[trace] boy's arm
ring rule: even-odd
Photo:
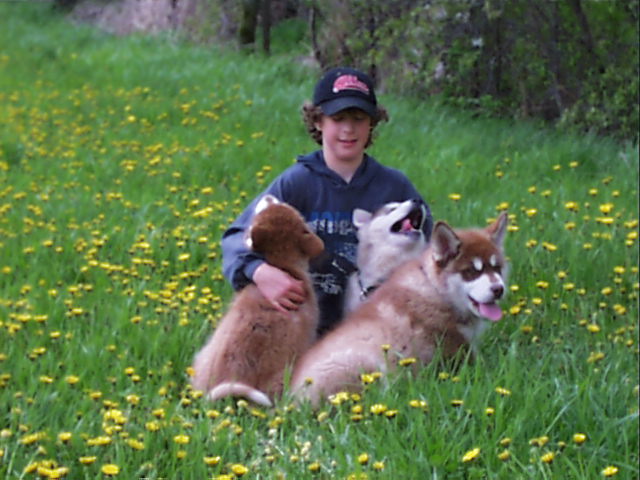
[[[260,255],[250,250],[246,244],[246,235],[252,220],[258,199],[267,193],[271,193],[280,198],[278,195],[270,191],[266,191],[254,199],[224,233],[221,240],[223,273],[225,277],[231,284],[234,289],[238,290],[251,283],[256,269],[265,262],[264,258]]]
[[[221,243],[223,260],[223,273],[234,289],[239,290],[251,282],[255,271],[260,265],[264,263],[264,259],[259,255],[249,250],[245,244],[245,227],[236,221],[223,235]]]

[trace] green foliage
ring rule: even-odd
[[[348,0],[332,0],[315,4],[322,22],[316,37],[318,57],[323,65],[353,64],[378,75],[389,89],[414,93],[422,96],[438,94],[457,105],[466,105],[480,112],[522,117],[536,117],[551,120],[563,119],[560,124],[637,141],[638,123],[638,2],[599,2],[575,0],[564,2],[495,1],[467,0],[455,2],[436,0],[427,3],[415,1],[396,2]]]
[[[431,205],[435,216],[457,226],[482,225],[506,208],[511,216],[506,243],[511,265],[509,295],[504,303],[505,318],[484,334],[476,363],[463,362],[457,370],[433,362],[414,376],[404,370],[367,383],[361,396],[340,395],[316,411],[285,399],[268,411],[231,399],[212,405],[189,387],[188,366],[230,302],[232,291],[221,274],[219,236],[241,209],[299,154],[315,148],[300,120],[299,107],[309,96],[318,73],[279,56],[267,58],[140,36],[117,38],[61,20],[46,3],[0,3],[0,126],[0,478],[238,478],[425,478],[638,478],[638,148],[591,135],[561,134],[528,122],[478,118],[428,100],[381,94],[390,114],[371,153],[386,164],[404,170]]]

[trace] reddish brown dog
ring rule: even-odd
[[[503,250],[503,240],[506,230],[507,216],[504,212],[493,224],[484,229],[454,230],[442,221],[435,225],[429,247],[419,257],[400,266],[365,303],[355,310],[337,327],[322,338],[301,357],[294,370],[291,389],[298,398],[307,399],[316,406],[323,397],[342,391],[354,391],[361,387],[361,373],[384,372],[393,369],[402,358],[413,357],[421,364],[430,363],[439,344],[445,357],[453,355],[461,348],[471,345],[490,321],[498,321],[502,313],[496,302],[503,297],[505,290],[505,260]]]
[[[318,320],[317,302],[308,270],[310,259],[320,254],[324,247],[322,240],[310,231],[303,218],[294,208],[278,201],[275,197],[267,195],[258,202],[247,242],[254,251],[263,255],[268,263],[281,269],[303,282],[308,295],[297,311],[286,313],[276,310],[252,282],[237,293],[230,307],[206,345],[195,357],[192,384],[194,388],[206,392],[209,399],[214,400],[228,396],[240,396],[262,405],[271,406],[273,398],[281,395],[285,370],[299,356],[309,348],[315,339]]]

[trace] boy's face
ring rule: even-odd
[[[330,116],[323,115],[321,119],[315,126],[322,132],[322,147],[326,158],[330,158],[342,163],[359,163],[362,159],[363,154],[370,135],[371,125],[371,117],[363,111],[358,109],[347,109]]]

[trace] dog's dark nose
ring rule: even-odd
[[[494,298],[498,299],[502,297],[504,293],[504,287],[501,285],[491,285],[491,290],[494,296]]]

